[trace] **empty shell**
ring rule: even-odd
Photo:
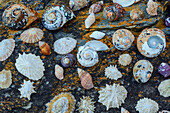
[[[41,49],[41,53],[45,55],[50,55],[51,54],[51,50],[49,45],[48,44],[48,43],[41,41],[39,41],[39,48]]]
[[[152,0],[149,0],[147,4],[147,6],[146,10],[149,15],[153,16],[157,15],[157,12],[158,4]]]
[[[164,97],[170,97],[170,79],[166,80],[165,80],[160,83],[158,87],[158,90],[161,96],[162,95]]]
[[[90,38],[98,39],[102,39],[105,35],[105,33],[98,31],[94,31],[90,36]]]
[[[9,88],[12,83],[12,75],[10,70],[7,70],[3,69],[0,73],[0,88]]]
[[[100,1],[96,3],[91,5],[89,9],[89,15],[91,13],[95,13],[99,12],[102,8],[103,4],[103,1]]]
[[[88,1],[89,0],[70,0],[69,3],[70,8],[74,11],[80,10],[80,9],[85,7],[86,5],[87,7]]]
[[[95,17],[94,13],[92,13],[86,18],[85,23],[85,28],[90,28],[90,27],[95,21],[96,20]]]
[[[126,66],[130,64],[132,60],[132,57],[128,54],[123,54],[121,55],[120,55],[118,59],[119,63],[120,64],[124,66]]]
[[[60,80],[62,80],[64,77],[64,71],[62,67],[57,64],[55,66],[55,76]]]

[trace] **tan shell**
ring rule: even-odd
[[[115,65],[111,66],[111,64],[109,67],[105,68],[105,77],[106,75],[108,79],[109,78],[113,80],[117,80],[122,77],[122,76],[121,72],[117,69],[117,65],[113,66]]]
[[[44,34],[42,30],[38,28],[29,28],[29,29],[24,31],[20,36],[20,39],[25,42],[28,43],[34,43],[40,41],[43,37]]]
[[[88,89],[90,89],[94,87],[91,75],[87,72],[79,68],[77,68],[78,74],[81,81],[81,86],[82,84],[83,88]]]
[[[140,9],[133,9],[130,13],[130,18],[133,20],[142,20],[144,17],[144,12]]]
[[[64,78],[64,74],[63,76],[64,72],[64,71],[62,67],[57,64],[55,66],[55,76],[60,80],[62,80]]]
[[[118,59],[119,63],[120,64],[124,66],[126,66],[130,64],[132,60],[132,57],[128,54],[123,54],[121,55],[120,55]]]
[[[10,56],[14,50],[15,46],[15,40],[13,39],[5,39],[1,41],[0,44],[0,61],[4,61],[5,60],[9,57],[10,57]]]
[[[95,21],[96,20],[95,15],[96,14],[92,13],[86,18],[85,23],[85,28],[90,28],[90,27]]]
[[[125,29],[121,29],[117,30],[113,35],[112,38],[112,42],[117,49],[120,50],[126,50],[131,47],[131,45],[133,42],[135,38],[134,36],[129,30]]]
[[[99,12],[102,8],[103,5],[103,1],[99,1],[96,3],[91,5],[89,9],[89,15],[91,13],[95,13]]]
[[[121,113],[131,113],[129,111],[122,107],[121,108]]]
[[[162,52],[163,52],[166,46],[166,40],[165,35],[163,31],[157,28],[151,28],[147,29],[147,28],[143,30],[139,36],[137,40],[137,47],[140,53],[145,56],[150,58],[155,57],[156,57]]]
[[[158,87],[158,90],[161,96],[162,95],[164,97],[170,97],[170,79],[162,81]]]
[[[54,97],[50,102],[46,104],[47,109],[45,110],[47,110],[46,113],[73,113],[75,108],[76,101],[73,95],[69,93],[60,93],[60,94]]]
[[[157,12],[158,4],[152,0],[149,0],[147,4],[147,6],[146,10],[149,15],[153,16],[157,15]]]
[[[134,65],[133,70],[133,75],[136,81],[140,83],[145,83],[149,80],[152,75],[153,69],[153,65],[147,60],[140,60]]]
[[[10,70],[7,70],[3,69],[0,73],[0,88],[6,88],[10,87],[10,86],[12,83],[12,75]]]
[[[51,54],[51,50],[49,45],[48,44],[48,43],[41,41],[39,41],[39,48],[41,49],[41,53],[45,55],[50,55]]]

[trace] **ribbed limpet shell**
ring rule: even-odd
[[[117,49],[120,50],[126,50],[131,47],[131,45],[133,42],[135,38],[134,36],[129,30],[125,29],[121,29],[117,30],[113,35],[112,38],[112,42]]]
[[[134,65],[133,70],[133,75],[136,81],[140,83],[146,83],[150,78],[152,76],[153,68],[152,64],[147,60],[140,60]]]
[[[120,64],[124,66],[126,66],[130,64],[132,60],[132,57],[128,54],[123,54],[121,55],[120,55],[118,59],[119,63]]]
[[[170,97],[170,79],[166,80],[165,80],[160,83],[158,87],[158,90],[161,96],[162,95],[164,97]]]
[[[152,28],[148,29],[144,29],[139,36],[137,40],[137,47],[140,53],[145,56],[150,58],[155,57],[157,57],[163,50],[164,52],[164,50],[166,46],[166,42],[165,35],[163,31],[157,28]]]

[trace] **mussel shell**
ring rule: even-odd
[[[72,54],[68,54],[64,56],[61,58],[61,63],[63,67],[69,67],[73,66],[76,62],[76,57]]]

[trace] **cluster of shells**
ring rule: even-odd
[[[71,37],[64,37],[57,40],[53,43],[54,50],[57,54],[64,55],[61,59],[61,65],[57,64],[55,66],[55,76],[60,80],[64,80],[64,69],[75,65],[77,61],[83,66],[86,67],[91,67],[95,65],[99,62],[99,56],[97,52],[109,50],[108,46],[97,39],[101,39],[105,37],[105,33],[98,31],[94,31],[89,37],[96,39],[87,42],[86,44],[78,48],[77,59],[74,55],[69,53],[75,49],[78,41]],[[17,71],[29,79],[27,82],[25,79],[19,90],[21,95],[20,98],[24,97],[25,98],[31,99],[31,94],[36,92],[33,85],[35,81],[42,79],[45,69],[44,64],[40,57],[33,54],[20,53],[15,64]],[[88,5],[89,1],[85,0],[70,0],[69,4],[70,8],[64,5],[55,5],[47,7],[42,16],[42,23],[47,30],[57,30],[64,26],[68,21],[74,18],[74,12]],[[139,51],[143,56],[151,58],[156,57],[163,52],[166,46],[166,40],[164,32],[157,28],[149,28],[142,31],[137,40],[137,47]],[[4,25],[12,29],[24,29],[37,19],[39,18],[37,12],[30,8],[22,4],[13,4],[4,11],[2,16]],[[119,108],[126,100],[128,93],[125,87],[115,83],[112,85],[105,84],[107,85],[99,91],[99,102],[106,106],[107,110],[111,108]],[[46,105],[47,109],[47,113],[70,113],[74,112],[76,101],[74,96],[70,93],[60,93],[49,102]],[[103,8],[103,16],[109,21],[116,21],[125,15],[125,8],[141,0],[113,0],[113,2]],[[23,42],[30,43],[34,43],[39,42],[39,47],[43,55],[50,55],[52,52],[49,45],[45,42],[41,41],[44,36],[44,32],[39,28],[29,28],[21,33],[20,38]],[[115,48],[121,51],[128,50],[131,46],[135,39],[135,36],[128,29],[119,29],[112,35],[112,42]],[[147,60],[142,60],[137,61],[133,68],[133,75],[135,80],[140,83],[144,83],[148,82],[152,75],[154,66]],[[136,110],[140,113],[146,112],[149,113],[156,113],[159,109],[157,102],[148,98],[144,98],[137,101]],[[0,61],[7,60],[13,52],[15,48],[15,39],[5,39],[0,42]],[[79,108],[78,109],[80,113],[91,113],[95,112],[95,103],[89,96],[87,97],[83,96],[78,104]],[[80,68],[77,68],[78,75],[80,79],[82,87],[87,90],[94,88],[92,77],[90,73]],[[85,21],[85,27],[88,28],[95,22],[95,13],[101,12],[104,2],[100,1],[90,6],[89,11],[89,15]],[[12,75],[10,70],[5,70],[5,69],[0,72],[0,88],[9,88],[12,83]],[[105,76],[110,79],[117,80],[123,76],[123,75],[118,69],[117,65],[111,65],[105,68]],[[169,79],[164,81],[158,86],[158,90],[163,97],[170,97],[170,83]],[[122,54],[118,59],[119,64],[123,66],[127,66],[132,62],[132,57],[128,54]],[[157,3],[149,0],[146,11],[152,16],[157,15]],[[163,76],[168,77],[170,74],[170,67],[167,63],[160,64],[159,71]],[[131,12],[130,17],[134,20],[138,20],[143,19],[143,11],[138,9]],[[121,113],[129,113],[125,108],[121,108]]]

